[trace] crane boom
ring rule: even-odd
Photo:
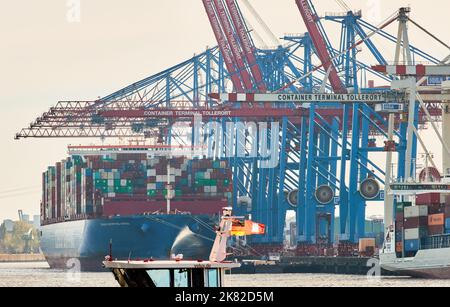
[[[238,76],[235,68],[231,51],[229,46],[224,36],[218,20],[211,0],[202,0],[210,22],[212,28],[215,36],[218,43],[219,48],[224,59],[224,62],[229,73],[233,84],[236,91],[242,92],[243,88],[240,80]]]
[[[256,59],[254,52],[254,47],[246,30],[245,25],[242,19],[237,6],[234,0],[225,0],[233,23],[237,34],[241,42],[241,45],[248,64],[251,70],[254,79],[256,83],[256,86],[259,91],[264,92],[267,90],[265,83],[264,84],[262,73]]]
[[[235,61],[234,62],[241,76],[244,87],[245,90],[249,91],[253,89],[253,86],[250,75],[245,66],[245,64],[239,44],[234,35],[233,28],[228,17],[222,0],[213,0],[220,22],[222,26],[223,31],[228,41],[233,56]]]
[[[306,26],[316,50],[319,58],[323,66],[325,71],[329,72],[329,80],[332,87],[335,93],[346,93],[347,91],[338,75],[336,68],[334,67],[332,59],[327,49],[326,43],[320,31],[316,22],[318,18],[313,12],[307,0],[295,0]]]

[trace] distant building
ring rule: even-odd
[[[23,222],[25,222],[29,223],[30,221],[30,216],[27,214],[23,214],[22,219]]]
[[[40,215],[34,215],[33,218],[33,224],[34,228],[38,229],[39,227],[40,229]]]
[[[7,219],[8,220],[4,220],[3,222],[6,232],[13,232],[14,226],[14,221]]]

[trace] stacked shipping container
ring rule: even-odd
[[[397,203],[396,208],[396,220],[395,224],[396,234],[396,251],[399,256],[413,256],[421,249],[433,248],[431,242],[437,241],[432,238],[438,238],[441,243],[444,235],[450,234],[450,203],[442,203],[440,194],[432,193],[418,196],[416,200],[416,205],[414,206],[409,202]]]
[[[231,172],[226,161],[200,160],[190,160],[184,156],[171,159],[164,157],[150,158],[144,153],[113,153],[105,155],[98,155],[74,156],[57,163],[55,167],[50,167],[43,175],[43,188],[41,208],[42,223],[48,223],[71,219],[81,219],[90,216],[112,215],[143,210],[145,206],[134,211],[127,211],[125,206],[139,205],[152,203],[159,204],[152,209],[161,209],[168,195],[174,203],[181,202],[187,203],[197,200],[220,200],[220,205],[228,205],[232,195]],[[167,191],[173,192],[169,196]],[[189,206],[185,206],[188,212]]]

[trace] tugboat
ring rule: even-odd
[[[113,260],[111,253],[105,259],[103,266],[111,271],[121,287],[170,287],[174,288],[181,287],[199,288],[210,287],[222,287],[224,284],[224,279],[225,271],[241,267],[240,263],[236,262],[224,261],[228,255],[226,251],[229,236],[257,235],[265,233],[265,225],[246,220],[244,221],[242,217],[236,217],[232,216],[232,209],[228,207],[223,209],[220,225],[216,231],[216,237],[208,261],[204,260],[183,260],[183,255],[173,255],[171,260],[155,260],[151,259],[131,261],[132,260]]]

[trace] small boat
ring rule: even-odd
[[[227,207],[223,209],[220,225],[216,231],[216,237],[210,255],[209,260],[184,260],[182,255],[173,255],[171,260],[157,260],[149,259],[136,261],[128,260],[114,260],[111,254],[104,259],[103,266],[111,271],[121,287],[183,287],[198,288],[211,287],[215,288],[224,286],[224,280],[225,272],[234,268],[238,268],[242,265],[237,262],[233,262],[225,260],[228,255],[226,251],[228,240],[230,236],[236,236],[264,234],[265,230],[265,225],[249,221],[243,221],[243,217],[236,217],[232,216],[232,209]]]

